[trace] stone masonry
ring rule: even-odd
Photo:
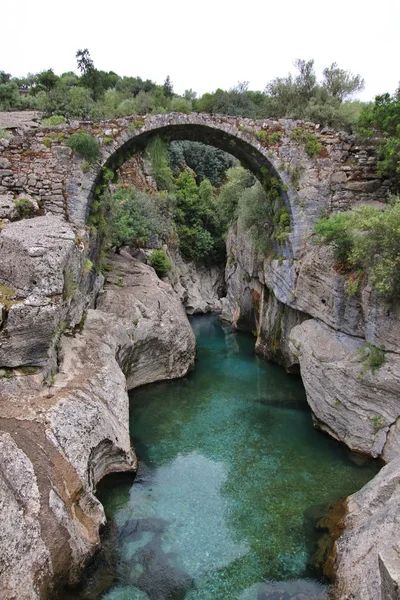
[[[387,195],[387,186],[376,176],[376,158],[374,142],[360,143],[352,136],[344,132],[335,132],[311,123],[289,120],[261,120],[194,113],[188,114],[170,113],[143,117],[133,116],[97,123],[75,122],[51,128],[36,126],[21,128],[11,127],[14,134],[10,140],[0,140],[0,198],[12,199],[27,197],[37,202],[38,214],[58,215],[75,224],[84,225],[104,167],[117,169],[133,155],[145,147],[153,136],[162,135],[172,139],[190,139],[213,145],[232,154],[261,179],[266,170],[281,182],[284,200],[291,215],[291,232],[286,252],[289,258],[298,256],[315,221],[323,214],[347,209],[361,202],[384,201]],[[69,135],[84,130],[99,139],[100,159],[91,167],[64,144]],[[305,150],[305,141],[310,134],[322,146],[318,157],[310,157]],[[0,113],[0,125],[7,126]]]

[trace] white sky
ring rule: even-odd
[[[52,68],[58,74],[76,69],[75,53],[79,49],[88,48],[96,68],[114,71],[121,75],[141,76],[162,84],[169,73],[176,93],[191,88],[200,94],[218,88],[229,89],[239,81],[249,80],[251,89],[263,89],[269,80],[295,70],[291,64],[295,58],[314,59],[318,76],[324,67],[336,61],[340,67],[362,75],[366,81],[366,89],[358,98],[365,100],[373,99],[376,94],[396,91],[400,78],[399,62],[400,0],[242,0],[196,0],[122,0],[116,1],[70,0],[66,2],[43,0],[4,0],[1,8],[0,69],[17,76]]]

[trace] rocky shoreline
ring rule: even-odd
[[[127,255],[115,256],[109,280],[98,300],[98,309],[87,309],[82,331],[62,335],[57,345],[58,370],[52,375],[50,385],[43,386],[44,368],[32,374],[9,368],[0,380],[1,392],[0,408],[2,467],[0,474],[2,529],[0,536],[1,559],[0,584],[4,599],[49,598],[59,586],[76,584],[84,566],[100,545],[99,528],[105,522],[104,511],[95,494],[97,483],[110,472],[136,470],[136,460],[129,436],[129,410],[127,390],[151,381],[183,376],[193,365],[195,354],[195,338],[181,303],[169,285],[159,280],[153,269]]]

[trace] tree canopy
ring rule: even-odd
[[[248,82],[242,81],[228,90],[218,89],[198,97],[195,91],[186,89],[183,95],[175,94],[173,83],[169,74],[161,85],[138,76],[120,76],[116,72],[97,69],[87,47],[76,52],[77,68],[79,75],[70,71],[57,76],[51,68],[36,74],[29,73],[24,77],[17,78],[0,70],[0,110],[39,109],[47,116],[58,114],[70,118],[98,120],[119,117],[130,114],[144,114],[170,111],[187,112],[193,111],[226,114],[256,118],[291,118],[311,120],[336,128],[351,128],[355,122],[361,109],[361,102],[351,101],[351,97],[363,88],[364,82],[360,75],[354,75],[333,63],[323,70],[322,79],[318,81],[313,60],[298,59],[294,61],[295,73],[276,78],[266,84],[264,91],[249,90]]]

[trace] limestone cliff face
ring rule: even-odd
[[[184,375],[194,362],[195,348],[194,336],[178,297],[169,285],[160,281],[153,270],[125,255],[112,259],[113,269],[97,310],[89,308],[96,281],[86,285],[88,274],[84,272],[85,238],[76,240],[80,233],[56,217],[40,217],[9,225],[0,236],[2,258],[0,279],[4,301],[1,337],[0,403],[0,449],[2,460],[0,475],[0,502],[2,521],[0,537],[0,587],[4,600],[50,599],[63,583],[76,584],[83,566],[99,546],[99,527],[105,521],[103,509],[94,494],[99,480],[111,471],[134,471],[137,461],[130,445],[127,389],[152,381]],[[69,293],[65,294],[65,272],[75,283]],[[14,315],[15,307],[24,307],[24,317]]]
[[[223,317],[237,327],[254,331],[257,335],[256,350],[263,355],[279,363],[289,370],[300,369],[309,402],[316,424],[353,449],[390,460],[399,452],[400,380],[400,305],[385,306],[376,298],[369,285],[364,285],[353,297],[347,292],[347,278],[337,272],[331,250],[325,247],[309,245],[305,254],[298,260],[258,260],[249,238],[238,224],[230,232],[228,238],[228,259],[226,271],[227,295],[223,302]],[[381,367],[370,367],[368,357],[372,346],[384,348]]]
[[[384,467],[376,477],[355,494],[349,497],[344,532],[336,543],[337,561],[337,576],[334,593],[334,598],[338,600],[352,599],[369,600],[398,600],[400,592],[399,544],[400,536],[400,525],[399,521],[400,501],[399,485],[400,481],[400,458],[398,457]]]
[[[177,251],[169,252],[172,264],[172,268],[168,278],[172,286],[181,299],[182,302],[185,307],[187,314],[202,314],[221,310],[222,304],[221,299],[225,294],[225,289],[224,268],[221,266],[208,266],[185,262]]]
[[[91,247],[87,231],[83,228],[73,228],[59,217],[45,216],[10,223],[0,234],[0,367],[13,368],[23,366],[33,366],[41,368],[48,375],[54,370],[56,361],[55,348],[61,333],[67,327],[73,328],[80,323],[85,311],[90,306],[101,282],[92,268],[91,260],[96,250]]]
[[[348,279],[336,271],[331,249],[307,244],[306,250],[298,260],[260,260],[239,223],[230,230],[227,241],[228,259],[226,270],[227,295],[223,300],[222,316],[236,327],[253,331],[257,335],[256,350],[267,358],[279,363],[290,371],[300,370],[315,425],[353,449],[375,457],[382,457],[388,464],[373,481],[348,499],[344,532],[335,545],[337,580],[332,588],[334,600],[397,600],[400,596],[400,573],[398,517],[400,492],[400,305],[385,306],[377,299],[370,286],[364,284],[352,297],[348,292]],[[378,365],[371,360],[373,349],[380,346]]]

